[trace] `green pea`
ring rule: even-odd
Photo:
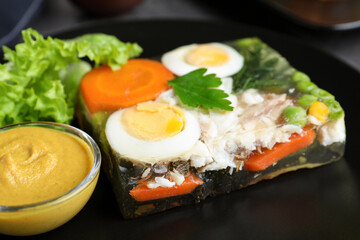
[[[312,95],[304,94],[306,95],[301,96],[298,100],[297,102],[298,104],[306,109],[308,109],[312,103],[315,103],[313,102],[317,101],[317,97],[316,97]]]
[[[313,89],[311,92],[311,94],[317,97],[321,100],[325,102],[325,101],[330,100],[335,100],[335,97],[331,94],[325,90],[318,88],[317,89]]]
[[[297,71],[293,74],[292,79],[295,83],[304,82],[309,82],[311,81],[308,75],[302,72],[298,71]]]
[[[296,87],[297,87],[298,90],[302,92],[309,93],[310,93],[314,90],[318,88],[313,82],[299,82]]]
[[[328,99],[330,98],[321,101],[329,108],[331,108],[332,104],[333,105],[335,101],[335,99]]]
[[[295,106],[290,106],[285,109],[283,113],[284,118],[287,123],[295,125],[302,127],[305,126],[305,125],[307,121],[307,117],[306,110],[301,107]]]
[[[330,101],[326,104],[329,108],[329,113],[328,117],[331,119],[337,119],[343,116],[344,112],[340,104],[335,100],[331,101],[330,103]]]
[[[334,112],[330,112],[328,116],[330,119],[335,119],[333,120],[341,118],[344,114],[344,111],[342,110],[340,111]]]

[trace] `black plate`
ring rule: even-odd
[[[91,199],[81,212],[69,222],[56,230],[30,238],[39,239],[171,239],[309,239],[360,239],[360,193],[358,143],[356,138],[360,135],[358,101],[359,89],[355,85],[360,78],[360,73],[331,56],[314,48],[287,36],[249,26],[231,23],[182,21],[142,21],[128,22],[104,21],[81,25],[54,35],[60,38],[71,38],[85,33],[100,32],[116,35],[123,41],[138,42],[144,49],[143,57],[158,56],[164,52],[180,45],[196,42],[225,41],[245,37],[257,36],[284,55],[294,67],[309,74],[315,83],[334,94],[346,110],[347,142],[345,158],[336,163],[310,170],[303,170],[286,174],[269,181],[264,181],[250,187],[225,195],[210,198],[196,205],[177,208],[158,214],[134,220],[124,220],[118,209],[109,184],[103,173]],[[1,239],[6,238],[0,234]]]

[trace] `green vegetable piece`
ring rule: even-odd
[[[330,112],[328,116],[330,119],[334,119],[335,120],[341,118],[344,114],[344,110],[340,110],[342,111],[332,112]]]
[[[254,42],[256,42],[260,41],[260,39],[254,38],[245,38],[238,40],[237,43],[239,46],[244,47],[250,47],[254,45]]]
[[[285,109],[283,113],[284,118],[287,123],[295,125],[302,127],[305,126],[305,125],[307,121],[307,117],[306,110],[301,107],[295,106],[290,106]]]
[[[294,73],[292,77],[293,82],[297,83],[304,82],[311,82],[310,77],[306,74],[302,72],[298,71],[294,72]]]
[[[338,119],[344,115],[344,111],[339,103],[335,100],[331,101],[330,100],[326,102],[324,102],[329,108],[329,112],[328,117],[331,119]]]
[[[182,76],[175,78],[174,80],[168,81],[168,84],[173,87],[174,90],[182,102],[184,104],[191,107],[199,107],[201,106],[210,109],[216,108],[229,111],[233,110],[231,103],[228,99],[226,99],[229,95],[222,90],[215,88],[221,85],[221,80],[213,74],[204,75],[207,69],[203,68],[200,68]]]
[[[334,96],[325,90],[319,88],[311,91],[311,94],[316,97],[326,105],[329,109],[329,113],[328,117],[331,119],[337,119],[343,116],[344,115],[344,111],[339,103],[339,102],[336,101]]]
[[[298,82],[296,87],[297,87],[298,90],[302,92],[309,93],[310,93],[314,90],[318,88],[313,82],[301,81],[303,82]]]
[[[311,94],[317,97],[322,101],[325,102],[331,100],[329,101],[334,101],[335,99],[335,97],[331,94],[325,90],[318,88],[317,89],[313,89],[311,92]]]
[[[298,104],[306,109],[308,109],[311,105],[313,103],[316,101],[317,101],[317,97],[316,97],[312,95],[304,94],[306,95],[301,96],[298,100],[297,102]]]

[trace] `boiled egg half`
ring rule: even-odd
[[[161,60],[166,67],[176,75],[181,76],[199,68],[206,68],[207,70],[206,74],[216,74],[216,76],[221,78],[230,76],[240,71],[244,62],[243,56],[233,48],[225,44],[214,42],[215,43],[197,44],[192,44],[179,47],[164,54]]]
[[[158,162],[171,161],[187,153],[199,139],[201,133],[199,124],[196,118],[189,112],[173,105],[167,103],[155,102],[150,101],[141,103],[131,107],[119,110],[111,114],[106,123],[105,131],[107,139],[112,149],[119,153],[121,157],[133,161],[153,164]]]

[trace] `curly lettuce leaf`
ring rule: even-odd
[[[65,47],[71,49],[76,48],[77,53],[80,58],[87,57],[95,63],[95,67],[102,65],[108,65],[114,70],[118,68],[122,65],[126,63],[128,59],[138,56],[142,52],[142,48],[138,44],[128,43],[124,43],[114,36],[101,33],[95,34],[87,34],[76,38],[69,42],[67,42]]]
[[[16,45],[14,51],[3,45],[4,59],[6,63],[0,64],[0,126],[21,122],[32,121],[53,121],[63,123],[69,123],[73,120],[75,103],[79,84],[82,77],[85,73],[91,69],[91,65],[81,59],[86,58],[94,62],[95,67],[104,64],[108,64],[114,69],[126,63],[127,59],[139,55],[142,50],[137,44],[125,43],[119,41],[116,37],[103,34],[90,34],[70,40],[63,40],[50,37],[45,38],[35,30],[29,28],[22,32],[24,42]]]

